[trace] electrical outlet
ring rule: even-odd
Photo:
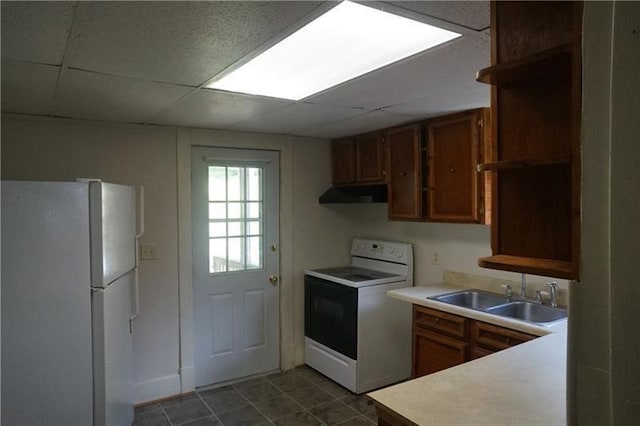
[[[140,260],[151,260],[158,259],[158,248],[157,243],[144,243],[140,245]]]
[[[440,261],[439,254],[438,252],[434,252],[432,258],[432,264],[435,265],[439,265]]]

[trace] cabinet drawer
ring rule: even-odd
[[[476,321],[472,321],[471,327],[471,334],[472,340],[477,346],[493,351],[499,351],[534,339],[538,336],[535,336],[493,325]]]
[[[464,339],[468,336],[467,319],[459,316],[420,306],[414,305],[414,329],[427,329],[447,334]]]
[[[480,358],[491,354],[495,352],[494,351],[485,349],[484,348],[480,348],[476,346],[472,346],[470,352],[470,360],[472,360]]]

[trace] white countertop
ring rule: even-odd
[[[506,425],[522,424],[531,425],[566,425],[566,322],[552,327],[542,327],[426,299],[427,297],[463,289],[445,284],[433,286],[415,287],[387,292],[390,297],[492,323],[543,337],[449,369],[382,389],[368,394],[375,401],[414,423],[420,425]]]

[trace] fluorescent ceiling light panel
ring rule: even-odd
[[[458,37],[460,34],[410,19],[348,1],[344,1],[280,42],[223,77],[207,86],[214,89],[294,100],[299,100],[356,77]]]

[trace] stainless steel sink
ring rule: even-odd
[[[475,289],[471,289],[430,297],[429,299],[470,309],[481,311],[492,314],[524,321],[545,326],[549,326],[557,322],[563,321],[567,316],[567,309],[559,308],[555,308],[533,302],[516,300],[510,301],[504,296],[498,294]]]
[[[550,323],[567,318],[567,313],[565,309],[556,308],[529,302],[513,302],[508,304],[487,309],[487,312],[493,314],[522,320],[535,323],[544,324]]]
[[[490,308],[507,303],[509,302],[505,297],[498,294],[476,290],[468,290],[431,297],[430,299],[463,307],[478,310],[486,310]]]

